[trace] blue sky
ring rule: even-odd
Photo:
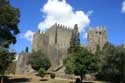
[[[77,19],[77,21],[73,21],[71,24],[74,22],[78,22],[81,28],[81,37],[80,35],[81,43],[83,44],[87,44],[87,39],[85,38],[85,34],[90,26],[94,27],[99,26],[101,25],[106,26],[108,34],[108,41],[116,45],[125,44],[125,5],[124,7],[125,3],[123,5],[124,0],[66,0],[66,1],[64,4],[68,5],[64,8],[67,8],[67,11],[65,10],[63,10],[63,7],[61,11],[64,11],[62,14],[63,15],[64,13],[66,11],[69,15],[73,14],[73,16],[71,18]],[[21,33],[18,35],[17,36],[17,42],[12,48],[16,50],[18,53],[24,50],[27,45],[31,50],[32,48],[31,38],[28,40],[26,35],[28,31],[30,34],[30,35],[34,32],[38,31],[38,28],[42,30],[44,30],[44,28],[42,27],[48,27],[48,26],[45,21],[47,20],[47,22],[55,22],[55,20],[53,21],[54,20],[47,18],[50,16],[54,16],[52,12],[56,12],[55,15],[58,16],[58,11],[60,12],[59,10],[55,11],[54,9],[50,9],[49,10],[49,6],[46,7],[44,8],[45,5],[49,5],[48,2],[48,0],[10,0],[11,5],[12,5],[17,8],[19,8],[21,17],[20,18],[19,28]],[[44,23],[47,25],[41,26],[39,25],[43,23]],[[60,2],[64,0],[62,0],[54,0]],[[68,19],[68,22],[70,22],[70,19]],[[51,7],[50,5],[50,8],[54,8],[55,7]],[[56,19],[56,21],[59,20],[61,19]],[[64,17],[61,18],[65,18],[65,14]],[[71,12],[68,11],[70,11],[71,9]],[[64,21],[59,21],[62,22]],[[85,23],[80,23],[83,22]],[[51,1],[53,0],[49,0]],[[83,21],[82,19],[83,17]],[[69,7],[69,10],[68,9]],[[67,18],[66,19],[67,21]],[[29,38],[29,35],[28,36]]]

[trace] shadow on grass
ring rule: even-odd
[[[39,80],[41,81],[48,81],[48,79],[43,78],[41,79]]]
[[[95,82],[83,82],[82,83],[93,83]],[[69,82],[70,83],[76,83],[78,82]],[[81,82],[79,82],[77,83],[81,83]]]
[[[30,78],[14,78],[10,79],[10,77],[4,77],[4,83],[23,83],[27,82],[31,80]],[[1,81],[1,76],[0,79]]]
[[[42,78],[38,81],[48,81],[49,79],[42,77],[44,78],[40,77]],[[41,76],[38,74],[34,74],[39,77]]]

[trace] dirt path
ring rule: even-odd
[[[17,74],[15,75],[9,75],[9,76],[5,78],[5,82],[3,83],[73,83],[73,80],[68,80],[59,78],[53,79],[48,78],[50,77],[44,77],[42,80],[41,77],[31,74]],[[108,83],[106,82],[94,81],[96,82],[92,82],[95,83]],[[85,82],[88,83],[90,82]]]
[[[56,80],[52,79],[46,77],[42,79],[41,78],[41,77],[35,75],[29,74],[17,74],[15,75],[9,75],[6,81],[6,83],[69,83],[69,81],[68,80],[56,79],[54,79]]]

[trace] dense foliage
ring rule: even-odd
[[[82,47],[78,49],[81,49],[77,52],[75,52],[68,57],[64,62],[64,64],[66,68],[66,73],[70,74],[74,74],[80,76],[81,76],[81,80],[82,82],[83,75],[87,74],[88,73],[93,73],[97,71],[98,69],[96,56],[88,51],[88,50]]]
[[[9,66],[9,65],[15,58],[15,52],[13,52],[13,51],[9,49],[9,47],[11,44],[15,44],[16,42],[16,36],[19,32],[18,24],[19,22],[19,18],[20,14],[19,16],[19,11],[18,9],[11,6],[9,2],[9,0],[0,0],[0,69],[1,79],[1,83],[3,83],[3,79],[5,72]]]
[[[5,69],[6,71],[9,65],[15,58],[15,53],[13,52],[9,52],[6,50],[1,51],[0,49],[0,74],[3,75],[4,75],[5,71]]]
[[[33,51],[30,57],[29,62],[34,70],[35,70],[40,74],[42,75],[40,76],[44,75],[45,72],[44,71],[48,70],[50,68],[51,64],[49,59],[46,54],[40,51],[35,52]]]
[[[71,54],[75,52],[79,51],[80,45],[80,41],[78,29],[78,25],[76,24],[75,23],[74,30],[72,33],[72,36],[70,42],[70,47],[68,49],[68,54]]]
[[[39,76],[44,77],[44,76],[46,73],[46,72],[44,68],[40,68],[38,71]]]
[[[99,50],[99,48],[95,54],[98,56],[99,63],[98,61],[99,67],[99,72],[100,76],[99,77],[104,80],[111,81],[118,83],[121,83],[119,82],[123,83],[123,80],[125,83],[124,77],[125,79],[125,50],[124,46],[115,46],[109,43],[105,44],[105,45],[102,50]]]
[[[80,46],[80,42],[78,28],[77,23],[74,27],[74,31],[75,30],[72,35],[71,41],[70,42],[70,46],[68,50],[68,54],[69,56],[64,60],[64,64],[66,68],[65,71],[67,74],[73,74],[77,75],[81,77],[81,81],[82,83],[83,75],[84,75],[88,73],[93,73],[97,71],[98,70],[97,59],[95,55],[91,53],[85,48]]]
[[[19,32],[18,24],[19,22],[19,18],[20,14],[19,16],[19,10],[18,9],[13,7],[10,5],[8,0],[0,0],[0,46],[3,46],[7,48],[8,46],[9,48],[9,45],[13,43],[14,45],[16,42],[16,36]]]
[[[13,61],[15,58],[15,52],[12,52],[11,50],[11,52],[2,48],[0,48],[0,71],[1,79],[1,83],[3,83],[3,80],[5,73],[10,65]]]
[[[51,79],[55,79],[56,75],[55,73],[50,73],[50,77]]]

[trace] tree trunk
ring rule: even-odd
[[[5,77],[1,76],[1,83],[3,83],[4,78]]]
[[[80,75],[81,83],[82,83],[83,79],[83,74]]]

